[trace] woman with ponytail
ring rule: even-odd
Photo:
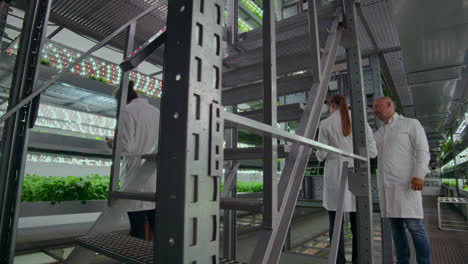
[[[330,116],[322,121],[320,124],[318,141],[325,144],[341,149],[347,152],[353,152],[352,126],[349,108],[345,98],[341,95],[337,94],[333,94],[327,100],[327,104]],[[329,216],[329,223],[330,229],[329,234],[331,242],[338,201],[338,196],[340,187],[342,166],[345,161],[348,161],[349,166],[353,167],[354,161],[350,158],[343,157],[340,155],[320,150],[316,152],[317,159],[321,162],[325,160],[324,173],[323,206],[328,210]],[[357,263],[357,255],[356,212],[355,198],[347,186],[345,191],[343,207],[344,211],[350,213],[351,230],[353,235],[352,252],[352,263]],[[376,145],[371,128],[367,125],[368,148],[369,156],[373,158],[377,155]],[[337,260],[336,264],[346,264],[345,256],[343,228],[342,227]]]

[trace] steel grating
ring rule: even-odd
[[[307,255],[295,253],[283,253],[280,258],[279,264],[324,264],[328,263],[328,262],[327,258],[320,257],[316,256]]]
[[[461,232],[441,230],[438,227],[437,208],[436,210],[437,200],[437,196],[424,196],[423,202],[425,215],[424,223],[430,239],[431,249],[431,258],[433,263],[465,263],[468,258],[468,236],[466,236],[466,232]],[[454,207],[447,204],[441,204],[441,208],[447,213],[444,217],[451,220],[461,220],[465,219],[454,209]],[[412,263],[416,263],[415,254],[412,254]]]
[[[378,45],[380,49],[388,49],[400,46],[399,36],[397,30],[396,26],[393,22],[391,5],[391,1],[383,1],[361,1],[361,8],[364,14],[370,22],[372,21],[371,27],[374,28],[373,33]]]
[[[310,50],[308,44],[309,41],[307,12],[278,22],[276,26],[277,55],[278,75],[289,73],[305,69],[310,68]],[[240,36],[242,40],[236,44],[243,52],[235,51],[234,54],[228,50],[229,55],[223,60],[225,67],[223,82],[224,87],[242,83],[247,83],[261,79],[262,63],[262,29],[260,28],[249,32],[245,33]],[[335,4],[331,4],[321,8],[319,12],[320,21],[319,26],[325,34],[336,16],[336,12],[337,8]],[[325,40],[325,35],[322,38],[322,45]]]
[[[395,88],[397,91],[402,105],[412,105],[413,103],[412,93],[410,92],[409,87],[407,82],[407,78],[404,66],[402,52],[400,51],[384,54],[384,57],[386,61],[395,84]]]
[[[151,242],[139,239],[120,233],[109,233],[109,234],[94,236],[90,236],[79,238],[76,241],[78,245],[104,255],[127,263],[138,264],[149,263],[147,264],[153,263],[154,244]]]
[[[52,4],[50,18],[51,21],[60,26],[62,26],[80,34],[90,37],[98,41],[102,40],[125,23],[152,6],[158,5],[155,10],[139,20],[136,25],[135,45],[139,46],[165,26],[167,14],[167,1],[145,0],[110,0],[106,1],[82,0],[78,1],[74,0],[55,0]],[[108,44],[123,50],[125,42],[126,34],[122,32]],[[24,10],[25,5],[24,0],[15,1],[15,6]],[[153,55],[150,60],[158,63],[162,63],[162,58]]]
[[[277,23],[277,55],[278,75],[281,75],[298,71],[311,69],[311,59],[309,47],[308,23],[307,12],[299,15],[288,18]],[[228,87],[244,84],[260,80],[262,68],[262,41],[261,28],[240,35],[241,41],[237,42],[236,49],[232,47],[228,48],[228,55],[223,62],[225,64],[223,86]],[[391,49],[399,50],[399,41],[397,33],[391,17],[391,11],[387,3],[378,3],[362,8],[372,27],[372,32],[377,32],[375,36],[379,44],[379,49]],[[336,16],[336,3],[319,8],[319,29],[321,32],[321,42],[323,45],[325,34]],[[361,19],[358,22],[358,38],[360,43],[363,56],[367,56],[377,53],[363,25]],[[337,58],[337,61],[343,60],[346,56],[344,48],[340,48]],[[402,61],[398,66],[403,67]],[[398,77],[396,72],[392,74]],[[392,62],[394,65],[397,61]]]
[[[154,246],[153,242],[147,241],[129,236],[122,233],[112,233],[108,234],[78,238],[76,241],[78,245],[114,259],[127,263],[138,264],[149,264],[153,263]],[[241,262],[225,259],[220,259],[219,264],[242,264]]]

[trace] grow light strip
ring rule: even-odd
[[[117,86],[119,85],[122,72],[118,65],[95,57],[90,57],[85,59],[80,63],[75,66],[71,72],[72,73],[107,83],[111,85]],[[81,55],[80,51],[74,50],[70,48],[62,47],[52,42],[48,42],[43,47],[41,63],[45,65],[59,69],[63,69],[76,60]],[[135,82],[135,90],[150,97],[160,98],[162,85],[161,80],[149,76],[132,70],[130,73],[129,79]],[[17,53],[18,45],[16,45],[8,50],[5,54],[12,55]],[[152,37],[157,37],[164,32],[164,28],[156,34]]]
[[[94,139],[103,139],[94,137],[96,136],[101,137],[113,137],[116,120],[113,118],[86,113],[76,111],[49,105],[41,104],[39,109],[39,113],[34,131],[41,132],[55,132],[47,129],[55,129],[63,131],[67,131],[90,135],[92,135]],[[5,112],[3,108],[0,112],[2,114]]]
[[[250,0],[241,0],[240,2],[243,4],[258,17],[261,19],[263,19],[263,10],[255,3]]]
[[[78,165],[93,166],[106,167],[110,167],[112,162],[109,160],[105,160],[85,158],[69,156],[61,156],[38,154],[27,154],[27,162],[40,163],[52,163],[61,164]]]

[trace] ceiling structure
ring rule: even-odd
[[[441,1],[433,0],[392,0],[393,19],[397,27],[403,53],[405,69],[409,85],[409,89],[413,97],[415,113],[425,128],[432,145],[433,153],[437,153],[436,148],[443,138],[446,127],[452,127],[455,131],[460,119],[466,111],[466,101],[468,97],[468,71],[466,67],[468,62],[468,1],[464,0]]]

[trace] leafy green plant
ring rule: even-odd
[[[447,140],[442,146],[442,150],[444,153],[448,153],[453,149],[453,145],[451,141],[452,140]]]
[[[262,192],[263,190],[263,183],[259,182],[238,182],[237,185],[237,191],[240,192]]]
[[[248,132],[244,130],[238,130],[238,140],[241,144],[242,143],[250,145],[254,145],[257,146],[262,144],[263,142],[263,137],[256,134]]]
[[[41,59],[40,64],[47,66],[51,66],[51,62],[45,59]]]
[[[88,78],[94,80],[108,84],[110,83],[110,81],[102,77],[97,77],[93,74],[88,75]]]
[[[449,186],[454,187],[456,187],[456,180],[454,179],[446,179],[442,180],[442,183]]]
[[[49,202],[53,204],[66,201],[80,201],[84,204],[89,200],[105,200],[108,196],[109,180],[110,180],[109,176],[101,176],[96,174],[80,177],[73,176],[59,177],[31,175],[27,174],[25,177],[23,183],[23,189],[21,198],[21,202]],[[263,184],[260,182],[238,182],[238,192],[263,192]],[[225,187],[222,185],[221,190]]]
[[[250,192],[248,193],[257,192],[262,192],[263,190],[263,183],[259,182],[244,182],[241,181],[237,182],[237,191],[240,192]],[[221,187],[221,191],[225,190],[224,189],[224,184],[222,184]]]
[[[307,167],[306,170],[305,175],[308,176],[319,175],[323,175],[324,173],[324,168],[322,167],[319,168],[315,167]]]
[[[45,201],[50,202],[53,204],[65,201],[82,201],[83,204],[88,200],[94,200],[107,199],[109,183],[109,176],[102,176],[95,174],[82,177],[67,176],[65,177],[40,176],[36,175],[26,175],[23,184],[23,189],[21,199],[22,202],[28,202]]]

